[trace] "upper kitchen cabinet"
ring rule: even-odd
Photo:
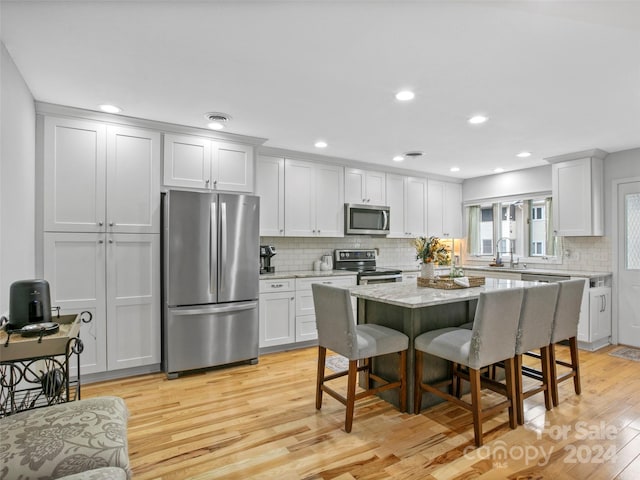
[[[284,205],[285,201],[284,170],[284,158],[263,155],[259,155],[257,161],[256,190],[256,194],[260,196],[260,236],[283,236],[285,231],[284,228]]]
[[[390,232],[388,237],[393,238],[405,238],[414,237],[425,234],[426,228],[426,212],[427,181],[426,179],[402,176],[393,174],[386,174],[387,205],[390,207]]]
[[[164,134],[164,185],[168,186],[242,192],[253,192],[254,186],[254,146],[228,143],[201,137],[185,135]]]
[[[552,164],[552,181],[554,234],[558,236],[603,236],[603,162],[606,152],[595,150],[545,159]]]
[[[351,168],[345,168],[345,202],[348,203],[377,205],[386,205],[386,194],[385,173]]]
[[[434,235],[443,238],[462,238],[462,184],[432,180],[429,180],[427,194],[427,231],[428,235]]]
[[[339,166],[286,159],[285,164],[285,236],[299,236],[342,237],[344,230],[344,168]]]
[[[150,130],[108,125],[98,122],[45,116],[43,145],[44,231],[72,232],[159,233],[159,202],[160,134]]]

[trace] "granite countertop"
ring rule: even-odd
[[[486,278],[484,286],[449,290],[426,287],[419,287],[415,282],[404,282],[364,285],[356,286],[349,288],[352,295],[358,298],[375,301],[412,309],[457,302],[475,299],[479,297],[481,292],[509,288],[522,287],[534,283],[514,280]]]
[[[478,265],[463,265],[462,268],[466,271],[470,270],[492,272],[490,271],[503,272],[523,273],[530,274],[557,275],[562,275],[574,277],[587,278],[605,277],[613,275],[611,272],[576,271],[571,270],[567,270],[539,268],[511,268],[507,265],[500,267],[493,267]]]
[[[332,276],[357,276],[356,272],[341,270],[322,270],[318,271],[312,270],[303,270],[299,271],[285,271],[258,275],[260,280],[271,280],[289,278],[323,277]]]

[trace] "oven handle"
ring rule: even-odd
[[[384,274],[386,275],[382,275],[370,276],[370,275],[363,277],[361,277],[361,284],[366,284],[368,281],[387,280],[390,282],[398,281],[402,279],[402,275],[400,274]]]

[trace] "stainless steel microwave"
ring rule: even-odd
[[[387,206],[379,206],[364,204],[350,204],[348,202],[345,206],[345,234],[382,235],[389,235],[389,224],[390,208]]]

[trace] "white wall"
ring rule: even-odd
[[[14,280],[33,278],[35,274],[35,124],[36,120],[34,99],[24,80],[2,42],[0,42],[0,277],[0,314],[7,314],[9,309],[9,286]]]
[[[485,199],[551,191],[552,186],[551,169],[551,165],[545,165],[543,166],[499,174],[469,179],[465,180],[463,184],[463,202],[480,199]]]
[[[614,206],[613,201],[612,182],[615,180],[640,177],[640,148],[622,151],[609,154],[604,161],[604,202],[605,234],[615,238],[617,232],[612,232],[612,214]]]

